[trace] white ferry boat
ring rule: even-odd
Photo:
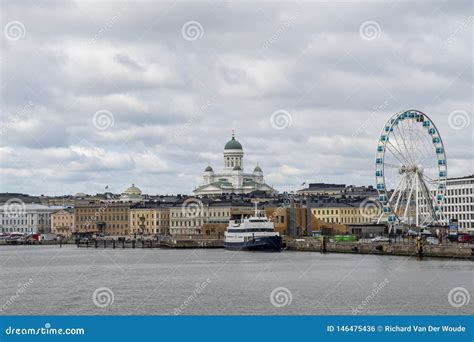
[[[255,204],[255,215],[250,217],[239,220],[230,220],[225,236],[224,246],[226,249],[241,250],[264,251],[281,251],[283,245],[282,242],[282,237],[274,229],[274,224],[266,217],[257,210],[257,204]]]

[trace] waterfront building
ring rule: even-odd
[[[237,202],[215,201],[208,198],[196,199],[198,198],[186,198],[170,208],[170,235],[195,235],[218,236],[222,237],[230,219],[239,219],[245,216],[249,216],[254,213],[253,205],[249,202]]]
[[[50,206],[33,203],[24,203],[13,197],[10,202],[5,202],[0,208],[0,233],[12,233],[14,232],[30,234],[36,234],[51,233],[51,214],[63,208],[62,206]]]
[[[92,202],[88,204],[83,203],[76,205],[74,212],[74,219],[76,230],[76,232],[84,234],[102,234],[116,236],[122,236],[129,235],[130,231],[129,226],[129,217],[130,203],[117,202],[111,199],[103,202]]]
[[[74,209],[70,207],[61,209],[51,214],[51,233],[61,235],[67,237],[71,236],[75,230],[74,225]]]
[[[310,203],[311,212],[314,216],[314,217],[327,223],[341,224],[345,225],[354,224],[367,224],[372,223],[381,215],[381,207],[375,205],[364,205],[362,201],[339,201],[327,200],[314,203]]]
[[[129,212],[130,220],[129,218],[130,235],[148,235],[152,234],[157,235],[169,235],[170,211],[170,207],[159,203],[146,203],[142,204],[137,204],[131,207]]]
[[[243,159],[244,155],[243,148],[240,142],[236,140],[233,133],[232,138],[225,145],[223,154],[224,160],[224,167],[222,172],[215,173],[212,167],[209,164],[205,169],[203,175],[203,180],[202,185],[197,188],[193,191],[195,195],[200,196],[208,195],[215,196],[232,193],[239,194],[248,194],[258,190],[270,194],[276,194],[277,191],[265,183],[262,168],[257,164],[252,173],[244,173],[244,163]]]
[[[474,175],[456,178],[451,178],[447,180],[445,200],[443,207],[443,214],[450,220],[457,220],[458,226],[464,229],[474,229]]]
[[[285,200],[266,203],[261,205],[264,207],[265,214],[274,224],[275,229],[281,236],[298,236],[311,235],[312,228],[311,225],[312,220],[311,219],[310,213],[307,208],[298,203],[284,199]]]

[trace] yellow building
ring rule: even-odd
[[[52,233],[68,237],[75,231],[74,220],[74,210],[71,208],[66,208],[57,211],[51,214],[51,231]]]
[[[129,215],[130,235],[169,235],[170,212],[170,208],[162,206],[158,204],[144,204],[142,205],[137,205],[130,208]]]
[[[335,202],[331,203],[320,203],[315,205],[311,208],[311,212],[314,216],[317,219],[327,223],[347,225],[350,224],[367,224],[372,223],[381,215],[381,208],[375,205],[366,205],[362,202],[344,203]]]
[[[98,234],[102,234],[114,236],[124,236],[129,235],[129,214],[130,204],[126,203],[113,202],[112,200],[109,200],[98,203],[80,204],[76,206],[74,212],[75,216],[74,220],[76,229],[78,233]]]
[[[211,201],[203,199],[193,198],[189,198],[180,203],[170,208],[170,234],[175,236],[184,235],[198,235],[222,237],[231,219],[241,219],[254,213],[254,209],[252,203],[244,202]]]

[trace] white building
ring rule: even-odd
[[[50,206],[38,204],[26,204],[20,201],[16,201],[12,200],[8,201],[0,207],[0,233],[12,233],[14,232],[31,234],[42,233],[49,233],[51,229],[51,214],[63,208],[62,206]]]
[[[194,193],[199,196],[204,195],[217,195],[229,193],[242,194],[247,194],[257,190],[272,194],[278,192],[274,189],[265,183],[262,170],[258,164],[251,173],[245,173],[243,159],[244,154],[242,146],[235,138],[233,133],[231,140],[226,143],[224,150],[224,167],[223,171],[219,173],[215,173],[213,169],[210,165],[204,170],[202,185],[195,189]]]
[[[444,214],[448,219],[452,220],[454,219],[458,221],[458,227],[466,229],[474,229],[474,175],[457,178],[452,178],[447,180],[446,194],[443,209]]]

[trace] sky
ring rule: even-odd
[[[416,109],[426,113],[436,124],[442,136],[447,154],[449,177],[474,174],[473,71],[473,34],[474,14],[472,1],[398,1],[236,2],[66,1],[30,1],[1,1],[1,72],[0,191],[52,195],[70,195],[80,192],[93,194],[108,191],[119,193],[133,183],[149,194],[190,194],[202,181],[202,174],[208,163],[217,172],[223,169],[223,148],[233,132],[244,148],[244,171],[251,172],[258,162],[263,170],[266,182],[280,191],[298,190],[303,183],[319,182],[373,185],[377,141],[386,121],[400,110]]]

